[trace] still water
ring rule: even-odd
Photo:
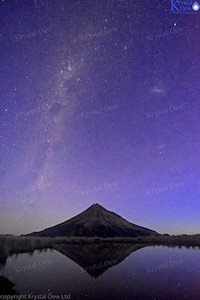
[[[45,299],[77,299],[108,300],[113,299],[117,300],[164,299],[183,299],[196,300],[200,299],[200,248],[196,248],[174,247],[136,245],[124,244],[97,244],[95,245],[60,245],[53,250],[48,249],[41,251],[36,250],[32,253],[27,253],[14,255],[6,259],[6,263],[0,265],[0,275],[5,277],[15,284],[14,288],[19,294],[26,295],[27,299],[35,299],[30,294]]]

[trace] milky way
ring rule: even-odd
[[[42,0],[18,1],[0,1],[1,30],[0,35],[1,46],[0,137],[1,148],[0,157],[0,227],[2,233],[20,234],[43,229],[72,217],[94,203],[98,203],[122,216],[132,222],[165,233],[197,233],[200,227],[199,180],[200,119],[199,104],[200,61],[199,52],[200,43],[199,30],[200,11],[190,14],[171,14],[169,0],[162,3],[144,1],[140,3],[133,1],[50,1]]]

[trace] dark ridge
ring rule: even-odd
[[[141,236],[158,235],[158,233],[152,230],[131,223],[121,217],[113,212],[110,212],[100,205],[96,203],[94,204],[84,211],[76,216],[62,223],[39,232],[33,232],[27,236],[53,237],[59,236],[74,237],[134,237]]]

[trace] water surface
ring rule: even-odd
[[[138,299],[200,299],[200,291],[199,287],[200,279],[200,252],[199,248],[183,248],[176,247],[172,248],[161,246],[147,246],[138,244],[134,245],[128,244],[98,244],[94,245],[58,245],[55,250],[35,251],[31,253],[18,254],[7,258],[6,263],[0,265],[0,274],[8,279],[15,284],[14,289],[20,294],[46,295],[46,299],[52,299],[51,294],[58,297],[54,299],[59,299],[63,298],[68,299],[90,299],[94,300],[111,299],[129,300]]]

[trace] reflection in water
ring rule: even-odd
[[[118,264],[122,261],[133,252],[138,250],[146,246],[146,244],[127,244],[117,243],[113,244],[109,243],[100,243],[96,244],[81,244],[83,245],[75,244],[59,244],[54,246],[54,249],[58,251],[72,260],[77,263],[81,267],[92,277],[96,278],[103,274],[106,270],[113,266]],[[4,269],[6,265],[7,257],[3,256],[0,256],[0,271]],[[47,251],[47,249],[40,249],[39,252],[43,251]],[[28,251],[29,255],[33,255],[33,252],[29,253]]]
[[[1,256],[0,265],[1,272],[0,283],[0,287],[6,287],[6,290],[0,289],[0,294],[6,293],[11,296],[15,289],[19,294],[26,295],[48,295],[50,292],[52,295],[71,295],[70,299],[81,300],[96,300],[109,299],[122,300],[145,299],[149,300],[158,299],[163,299],[167,300],[176,299],[200,299],[199,280],[200,253],[197,247],[189,249],[185,247],[148,246],[144,244],[122,244],[118,243],[108,244],[97,243],[99,244],[87,244],[80,245],[64,244],[55,246],[55,250],[35,251],[32,253],[24,253],[17,256],[13,255],[7,258]],[[57,296],[57,299],[62,300],[61,296]]]
[[[55,249],[71,259],[78,264],[92,277],[96,278],[103,274],[104,272],[112,266],[118,264],[122,261],[129,255],[133,252],[146,246],[145,244],[105,244],[101,243],[99,244],[93,244],[75,245],[67,244],[57,245],[54,247]]]

